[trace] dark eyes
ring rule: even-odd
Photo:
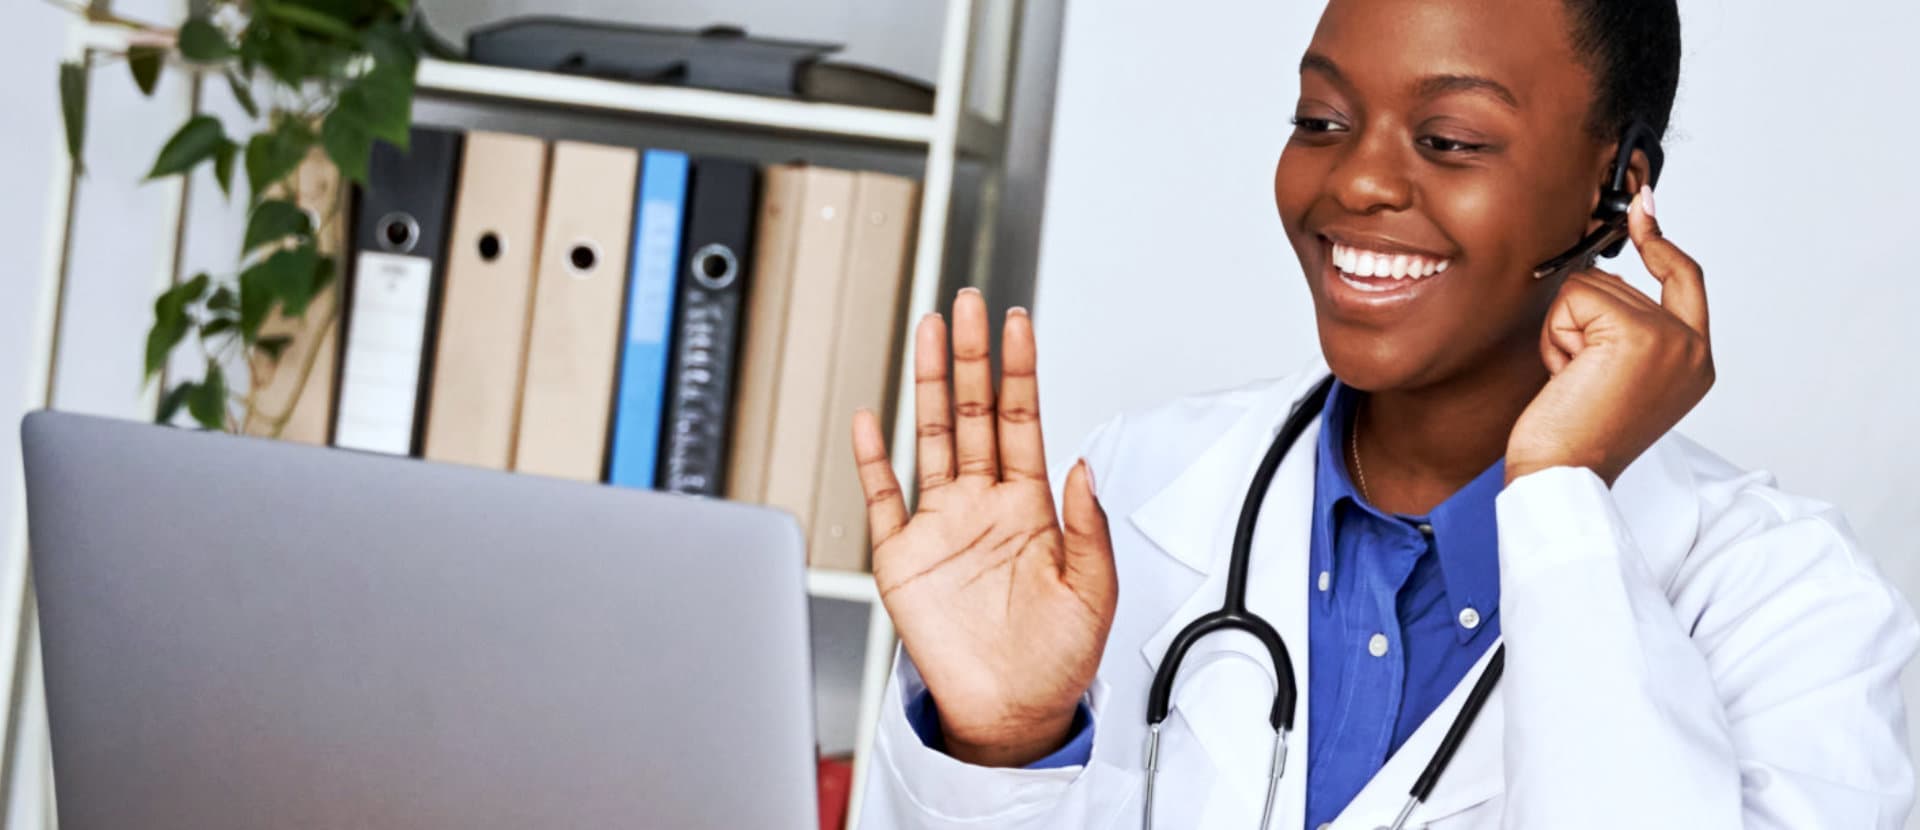
[[[1309,133],[1327,133],[1343,129],[1345,127],[1329,119],[1299,116],[1289,119],[1297,131]]]
[[[1424,135],[1415,140],[1417,144],[1429,150],[1442,154],[1469,154],[1488,150],[1491,145],[1443,137],[1436,135]],[[1348,131],[1348,127],[1331,119],[1302,116],[1294,116],[1290,120],[1297,133],[1312,135],[1323,135],[1331,133]]]
[[[1421,145],[1437,152],[1446,153],[1468,153],[1481,151],[1487,149],[1488,145],[1467,142],[1430,135],[1421,137],[1416,141]]]

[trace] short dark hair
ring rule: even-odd
[[[1678,83],[1682,48],[1680,22],[1675,0],[1564,0],[1572,25],[1572,43],[1595,77],[1596,98],[1589,126],[1598,138],[1616,139],[1631,121],[1642,120],[1663,137],[1667,130]]]

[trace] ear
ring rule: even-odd
[[[1651,163],[1647,155],[1643,150],[1635,149],[1629,162],[1627,177],[1627,193],[1637,194],[1642,187],[1651,183]]]
[[[1603,194],[1611,185],[1620,143],[1616,141],[1599,145],[1595,161],[1595,185],[1589,200],[1588,209],[1590,214],[1598,208]],[[1629,195],[1638,193],[1641,187],[1651,181],[1651,161],[1643,150],[1635,148],[1629,160],[1626,178],[1626,191]],[[1598,226],[1598,220],[1593,220],[1588,229]]]

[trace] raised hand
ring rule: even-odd
[[[1661,282],[1661,298],[1657,302],[1612,274],[1591,268],[1569,276],[1549,312],[1539,342],[1543,358],[1553,377],[1524,411],[1510,434],[1506,460],[1507,481],[1552,466],[1588,466],[1610,485],[1624,469],[1700,401],[1714,381],[1703,275],[1699,264],[1663,236],[1654,218],[1652,192],[1643,188],[1629,212],[1631,239],[1651,274]]]
[[[1069,473],[1064,490],[1064,527],[1056,517],[1043,454],[1031,319],[1020,309],[1010,313],[1003,330],[1002,381],[997,405],[992,382],[985,303],[979,292],[965,288],[954,301],[950,394],[947,325],[935,314],[919,322],[914,347],[919,488],[917,509],[909,518],[875,414],[864,409],[854,415],[853,444],[868,507],[875,575],[883,602],[939,709],[947,751],[960,760],[988,766],[1016,766],[1040,759],[1064,742],[1081,696],[1092,683],[1114,614],[1117,587],[1108,530],[1084,461]]]

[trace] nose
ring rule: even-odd
[[[1347,145],[1347,151],[1329,173],[1327,184],[1330,194],[1347,211],[1358,214],[1405,210],[1410,207],[1414,188],[1405,168],[1404,152],[1383,130],[1376,129],[1363,132]]]

